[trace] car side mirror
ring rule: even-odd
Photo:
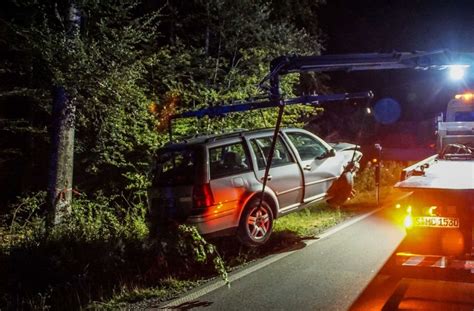
[[[321,160],[327,158],[334,157],[336,154],[334,149],[330,149],[326,151],[326,152],[321,155],[315,158],[318,160]]]

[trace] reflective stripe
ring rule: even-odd
[[[414,257],[410,257],[401,265],[407,266],[412,265],[410,266],[415,266],[420,265],[423,261],[424,257],[422,256],[412,256]]]
[[[451,259],[445,256],[427,255],[422,255],[406,253],[397,253],[396,257],[396,261],[398,265],[406,267],[426,267],[433,268],[450,269],[471,270],[471,273],[474,273],[474,260],[459,260]]]

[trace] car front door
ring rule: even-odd
[[[332,183],[336,180],[340,172],[335,167],[330,155],[329,152],[331,148],[328,144],[314,136],[304,132],[296,131],[292,132],[290,131],[285,133],[296,150],[304,173],[304,188],[305,186],[304,202],[312,201],[326,196],[327,191]]]
[[[274,154],[267,184],[276,194],[279,202],[280,211],[284,212],[295,208],[301,204],[303,197],[303,180],[301,172],[296,161],[280,137],[279,137],[276,143]],[[250,139],[250,144],[253,151],[257,178],[262,182],[264,175],[268,156],[272,140],[272,136],[267,136]]]

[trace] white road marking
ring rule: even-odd
[[[383,206],[381,207],[376,209],[372,211],[367,213],[351,219],[342,223],[342,224],[336,226],[324,232],[318,236],[318,239],[306,242],[308,246],[313,244],[317,242],[346,228],[380,211],[381,210],[387,206]]]
[[[211,281],[211,283],[191,292],[185,296],[178,298],[159,308],[165,310],[171,310],[179,308],[180,305],[193,301],[227,284],[222,280],[217,280],[215,281]],[[284,253],[277,254],[265,259],[258,263],[235,273],[229,276],[229,282],[231,283],[235,281],[259,270],[298,251],[299,250],[295,250]],[[319,235],[317,239],[309,241],[302,241],[309,246],[342,230],[376,213],[387,206],[383,206],[372,211],[349,220],[326,231]]]

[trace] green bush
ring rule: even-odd
[[[203,272],[211,275],[217,272],[226,279],[226,270],[222,261],[213,245],[206,242],[193,227],[181,226],[169,226],[160,236],[148,239],[148,227],[145,219],[146,209],[143,203],[131,203],[122,196],[107,197],[100,193],[90,198],[83,195],[73,201],[71,216],[53,228],[47,228],[45,218],[41,213],[45,205],[46,195],[42,192],[20,199],[11,214],[3,219],[1,230],[3,241],[0,248],[0,274],[5,279],[0,284],[0,305],[8,309],[24,309],[50,307],[54,309],[62,309],[66,306],[79,309],[93,302],[106,299],[127,288],[133,289],[159,285],[162,280],[173,276],[189,279],[202,277]]]
[[[125,208],[116,201],[121,202],[118,197],[106,197],[99,193],[93,200],[85,198],[79,198],[73,201],[72,208],[72,213],[67,220],[52,231],[61,236],[65,234],[74,234],[76,239],[87,241],[101,240],[106,241],[118,238],[133,239],[141,240],[148,235],[148,229],[145,222],[145,217],[146,207],[141,203],[129,206]]]
[[[9,247],[30,241],[36,241],[42,237],[45,233],[45,219],[41,214],[46,205],[46,197],[47,195],[45,191],[41,191],[31,195],[19,198],[17,204],[14,204],[9,214],[2,216],[0,224],[0,249],[8,249]]]
[[[381,180],[380,185],[381,187],[392,186],[399,180],[401,172],[407,165],[407,164],[403,162],[389,161],[383,161],[381,165]],[[373,165],[369,162],[367,166],[363,169],[359,171],[356,177],[355,182],[355,188],[357,192],[361,192],[372,191],[375,189],[375,165]]]
[[[2,226],[3,230],[3,247],[14,247],[22,244],[35,243],[42,240],[61,239],[65,237],[70,237],[78,241],[90,242],[96,240],[107,241],[119,238],[140,240],[148,236],[148,227],[145,221],[146,207],[143,202],[131,203],[120,196],[106,197],[100,192],[91,198],[82,195],[72,202],[71,214],[61,223],[56,226],[46,230],[45,210],[46,206],[46,192],[39,192],[28,196],[22,197],[9,214],[3,217]]]

